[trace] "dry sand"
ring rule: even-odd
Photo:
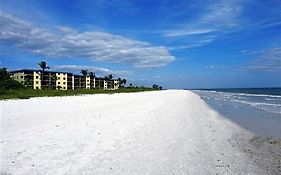
[[[280,141],[273,140],[272,145],[269,140],[258,138],[220,115],[208,107],[204,101],[197,95],[190,91],[178,90],[107,95],[87,95],[71,97],[54,97],[34,98],[26,100],[15,100],[1,101],[1,174],[26,174],[30,175],[37,174],[47,175],[62,174],[74,175],[81,174],[102,175],[106,174],[131,175],[136,174],[140,175],[149,174],[153,175],[190,174],[194,175],[217,174],[280,174],[280,163],[278,157],[280,153]],[[269,149],[273,151],[272,155],[266,155],[270,145],[274,147]],[[267,163],[270,158],[272,162]]]

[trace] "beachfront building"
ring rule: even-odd
[[[48,71],[44,71],[44,74],[41,70],[23,69],[21,70],[11,71],[10,73],[12,78],[17,81],[18,81],[23,84],[27,87],[34,89],[52,89],[65,90],[70,89],[74,90],[77,89],[97,89],[114,90],[119,89],[119,81],[117,80],[105,78],[97,77],[93,77],[80,75],[76,75],[72,73],[62,72]]]

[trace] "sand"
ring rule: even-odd
[[[85,174],[105,175],[104,174],[132,175],[136,174],[141,175],[149,174],[153,175],[190,174],[194,175],[217,174],[267,174],[271,172],[278,173],[278,162],[274,162],[277,166],[273,171],[267,170],[263,159],[258,155],[264,151],[259,149],[249,140],[255,139],[254,135],[214,111],[197,95],[190,91],[178,90],[168,90],[155,92],[127,93],[109,95],[103,94],[66,97],[51,97],[35,98],[24,100],[13,100],[1,101],[1,174],[27,174],[31,175],[36,174],[66,174],[70,175]],[[261,143],[257,137],[253,143]],[[278,150],[275,146],[274,151]]]

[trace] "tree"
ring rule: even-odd
[[[0,84],[0,89],[12,90],[21,89],[25,88],[25,86],[19,82],[12,79],[8,79],[8,80],[1,81]]]
[[[91,72],[90,72],[87,74],[91,77],[89,78],[95,78],[95,73]]]
[[[19,89],[24,88],[24,85],[19,82],[12,79],[11,79],[10,75],[7,70],[7,68],[0,68],[0,89],[8,89],[6,90],[15,89]]]
[[[106,79],[111,80],[113,79],[113,75],[112,74],[108,74],[106,77]]]
[[[126,79],[122,79],[122,83],[120,84],[124,84],[125,87],[126,81],[127,83]]]
[[[159,86],[159,89],[162,90],[164,88],[161,86]]]
[[[42,69],[41,78],[41,87],[43,84],[43,82],[45,69],[50,69],[50,67],[46,65],[48,64],[44,61],[40,61],[38,64],[41,69]]]
[[[132,83],[128,84],[131,86],[129,87],[132,87]]]
[[[44,61],[39,62],[38,64],[44,73],[45,69],[50,69],[50,67],[46,65],[48,64]]]
[[[87,69],[83,69],[79,72],[84,76],[87,76],[88,74],[88,70]]]
[[[2,81],[6,80],[11,79],[10,76],[10,75],[7,70],[7,68],[3,67],[5,68],[0,68],[0,81]]]
[[[159,87],[159,86],[155,84],[151,87],[153,87],[153,89],[158,89]]]

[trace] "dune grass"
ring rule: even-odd
[[[71,96],[85,94],[104,94],[123,93],[137,92],[148,91],[154,91],[157,89],[149,88],[120,88],[122,89],[115,90],[111,90],[91,89],[87,89],[67,90],[36,90],[30,89],[10,90],[0,90],[0,100],[9,99],[28,99],[34,97],[41,97],[50,96],[48,97],[57,96]]]

